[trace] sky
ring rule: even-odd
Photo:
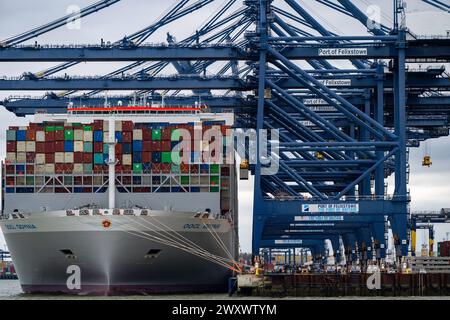
[[[101,40],[114,42],[156,21],[176,0],[123,0],[109,7],[82,19],[79,29],[59,28],[35,39],[41,44],[98,44]],[[410,150],[410,159],[411,171],[409,188],[412,196],[411,207],[413,211],[438,210],[443,207],[450,207],[450,137],[429,140],[427,148],[431,154],[433,165],[429,168],[421,167],[421,159],[424,155],[424,145]],[[0,0],[0,39],[2,40],[29,30],[67,14],[67,9],[74,5],[82,8],[95,2],[91,0],[61,0],[57,1],[47,0]],[[441,12],[418,0],[409,0],[407,8],[407,25],[414,33],[422,35],[443,35],[450,31],[450,18],[448,13]],[[159,29],[147,41],[152,43],[165,42],[167,31],[179,39],[189,36],[205,22],[225,1],[217,0],[207,6],[185,17]],[[313,0],[305,0],[300,3],[321,23],[332,32],[350,35],[365,34],[364,27],[358,22],[331,10]],[[253,179],[239,182],[239,206],[240,244],[242,251],[251,251],[251,238]],[[107,73],[127,63],[95,62],[97,63],[82,63],[65,71],[71,75],[99,75]],[[0,63],[0,76],[18,76],[27,71],[35,72],[43,70],[58,63]],[[0,158],[5,156],[5,131],[9,125],[26,125],[31,118],[18,118],[0,107]],[[382,23],[388,26],[392,25],[391,0],[374,1],[356,0],[355,4],[364,11],[369,5],[376,4],[382,8]],[[0,92],[0,101],[11,95],[27,95],[39,96],[45,92]],[[436,239],[440,241],[446,237],[446,232],[450,231],[450,226],[441,225],[436,227]],[[282,8],[287,8],[286,4],[281,1],[274,2]],[[421,232],[418,233],[418,248],[423,238]],[[242,5],[242,1],[238,1],[232,8],[236,9]],[[208,71],[212,75],[220,67],[215,67]],[[0,248],[4,240],[0,233]],[[174,73],[173,69],[167,73]],[[27,42],[33,43],[34,39]]]

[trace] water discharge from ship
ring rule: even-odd
[[[119,228],[119,230],[132,235],[156,242],[161,244],[170,246],[199,257],[222,266],[240,274],[241,270],[237,262],[233,259],[228,258],[216,255],[209,252],[202,248],[185,237],[164,224],[153,217],[159,224],[164,225],[166,229],[160,227],[148,221],[146,221],[156,228],[153,229],[148,227],[128,217],[123,217],[131,223],[135,223],[145,228],[147,231],[147,233],[129,224],[127,227],[133,231],[126,230],[125,228]],[[173,236],[168,231],[175,233],[178,237]],[[151,235],[148,232],[156,233],[158,235]]]

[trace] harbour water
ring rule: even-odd
[[[230,297],[226,294],[193,294],[171,295],[140,295],[118,296],[88,296],[66,295],[25,294],[22,291],[18,280],[0,280],[0,300],[163,300],[167,299],[174,300],[236,300],[259,300],[264,299],[257,297]],[[407,297],[337,297],[332,298],[322,297],[285,297],[279,299],[288,300],[294,299],[303,300],[333,300],[337,299],[342,300],[364,300],[368,299],[391,300],[404,300],[408,299],[419,300],[450,300],[450,296],[429,297],[431,296],[423,297],[419,296]],[[276,300],[278,298],[271,298],[263,297],[265,299]]]

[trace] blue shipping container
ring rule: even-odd
[[[116,131],[115,134],[115,138],[118,143],[121,143],[122,141],[122,132],[118,131]]]
[[[131,154],[132,150],[132,144],[130,143],[123,143],[122,146],[122,153],[125,154]]]
[[[161,161],[161,152],[152,152],[152,161],[155,163],[160,163]]]
[[[64,141],[64,151],[67,152],[73,152],[74,150],[74,141],[72,140],[68,140]]]
[[[142,141],[137,140],[133,140],[133,151],[136,152],[142,152]]]
[[[142,161],[142,153],[140,152],[133,152],[133,162],[136,163],[141,163]]]
[[[18,130],[16,134],[16,140],[19,141],[25,141],[26,139],[26,130]]]
[[[94,138],[94,142],[103,142],[103,131],[97,130],[98,131],[94,131],[93,138]]]

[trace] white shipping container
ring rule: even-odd
[[[45,172],[48,173],[54,173],[55,171],[55,164],[46,164],[45,167]]]
[[[45,132],[43,131],[36,131],[36,141],[39,142],[44,142],[45,140]]]
[[[55,163],[64,163],[64,152],[56,152],[55,155]]]
[[[6,153],[6,162],[11,163],[17,162],[16,161],[16,153],[14,152],[10,152]]]
[[[74,167],[73,172],[76,173],[83,173],[83,164],[74,164]]]
[[[16,152],[26,152],[26,142],[24,141],[17,141],[16,150]]]
[[[122,131],[122,121],[115,121],[115,131]]]
[[[83,152],[83,141],[75,141],[74,144],[74,152]]]
[[[26,163],[26,153],[24,152],[17,152],[16,155],[16,162],[19,163]]]
[[[82,141],[83,139],[83,130],[79,129],[75,129],[74,132],[74,140],[77,141]]]
[[[36,151],[35,146],[35,141],[26,141],[26,152],[34,152]]]
[[[142,129],[134,129],[133,132],[133,140],[142,140],[143,138],[143,136]]]
[[[35,163],[40,165],[45,164],[45,154],[43,153],[38,153],[36,154]]]
[[[65,153],[64,154],[64,163],[73,163],[74,161],[74,153],[72,152],[67,152]]]
[[[122,164],[125,165],[131,165],[132,163],[132,155],[130,154],[126,154],[122,155]]]
[[[45,173],[45,164],[39,164],[35,166],[35,173]]]
[[[105,132],[104,130],[103,135],[103,142],[107,143],[105,142],[109,141],[109,132]]]
[[[83,140],[87,142],[92,142],[93,140],[93,131],[84,131],[83,134]]]
[[[103,131],[108,131],[109,129],[109,120],[104,120],[103,123]]]

